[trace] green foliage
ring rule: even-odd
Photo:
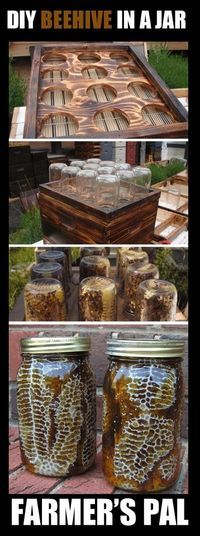
[[[9,235],[9,244],[31,244],[38,241],[42,239],[42,228],[41,224],[40,211],[38,207],[35,207],[21,215],[20,222],[20,229],[14,232]]]
[[[26,84],[22,77],[16,72],[13,66],[12,61],[13,60],[10,60],[9,65],[9,113],[12,114],[13,108],[16,107],[23,106],[24,104],[25,95],[26,91]]]
[[[34,248],[14,248],[10,249],[9,256],[9,310],[12,310],[16,300],[18,296],[22,290],[29,279],[29,266],[34,260]]]
[[[80,248],[78,247],[72,247],[71,250],[71,259],[72,263],[74,263],[79,259],[80,255]]]
[[[180,310],[184,310],[188,300],[188,275],[187,271],[182,268],[177,266],[173,259],[173,250],[169,248],[157,248],[155,257],[154,262],[157,266],[159,270],[159,278],[173,283],[176,287],[178,294],[178,306]]]
[[[187,58],[177,54],[171,53],[166,46],[160,45],[151,48],[149,52],[149,63],[154,67],[157,72],[170,88],[184,88],[188,87],[188,62]]]
[[[152,178],[151,183],[152,185],[165,180],[170,177],[171,177],[184,170],[185,168],[184,163],[181,161],[176,160],[178,161],[173,162],[173,161],[168,163],[167,165],[163,166],[156,163],[151,163],[146,166],[150,169],[152,174]]]

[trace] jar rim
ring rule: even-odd
[[[21,346],[21,350],[22,354],[29,354],[33,353],[36,354],[40,354],[47,353],[45,354],[66,353],[70,353],[85,352],[89,351],[91,342],[90,337],[86,336],[80,337],[72,336],[74,337],[49,337],[47,336],[43,337],[39,337],[30,337],[22,338],[20,342]]]
[[[111,339],[107,341],[107,348],[106,353],[109,357],[108,358],[113,359],[117,356],[119,359],[146,358],[144,359],[151,358],[182,358],[184,349],[184,340],[162,339],[149,339],[145,340],[137,339]]]

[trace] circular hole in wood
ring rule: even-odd
[[[78,59],[80,62],[89,63],[97,62],[101,60],[101,58],[98,54],[90,52],[86,52],[78,55]]]
[[[120,110],[116,110],[113,109],[109,110],[102,110],[95,115],[94,120],[96,125],[99,130],[104,131],[113,131],[126,130],[129,126],[129,120],[125,114]]]
[[[156,126],[168,124],[175,122],[171,114],[169,113],[165,110],[156,106],[149,106],[148,105],[142,108],[142,116],[145,122],[151,125]]]
[[[110,102],[114,100],[117,94],[116,90],[112,87],[108,85],[100,85],[94,84],[96,85],[91,86],[87,89],[87,93],[90,99],[97,102],[106,102],[110,101]]]
[[[41,75],[43,79],[48,81],[49,82],[56,82],[60,81],[65,80],[68,78],[68,71],[66,70],[53,69],[49,70],[50,69],[43,71]]]
[[[41,125],[40,136],[47,138],[66,138],[75,134],[78,130],[78,123],[76,119],[70,114],[63,114],[59,113],[57,114],[50,114],[43,120]]]
[[[42,60],[43,63],[47,63],[51,65],[60,64],[65,63],[66,61],[66,56],[63,54],[58,52],[56,53],[47,53],[43,55]]]
[[[128,89],[130,93],[136,97],[138,97],[145,100],[152,100],[156,95],[155,91],[148,85],[143,83],[138,83],[132,82],[128,85]]]
[[[140,72],[137,69],[137,68],[131,65],[127,64],[123,65],[120,65],[117,69],[118,73],[122,76],[136,77],[140,76]]]
[[[106,69],[103,68],[98,66],[98,67],[94,65],[91,65],[82,69],[82,74],[85,79],[99,79],[104,78],[106,77],[108,73],[107,73]]]
[[[110,54],[110,58],[115,61],[124,62],[122,63],[129,61],[130,59],[129,55],[125,53],[121,52],[123,53],[118,52],[114,52]]]
[[[73,98],[73,94],[71,90],[64,88],[49,88],[43,92],[41,97],[41,101],[50,106],[54,106],[58,107],[60,106],[64,106],[69,103],[72,99]]]

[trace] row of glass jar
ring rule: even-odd
[[[117,293],[124,297],[124,310],[136,321],[171,321],[175,319],[177,302],[177,292],[175,287],[172,283],[159,279],[159,272],[157,267],[149,261],[148,253],[137,248],[118,248],[118,254],[116,276],[116,282],[110,276],[110,263],[108,258],[98,255],[88,255],[85,247],[86,256],[82,256],[80,263],[79,306],[79,320],[84,321],[117,321]],[[25,311],[25,319],[34,321],[51,320],[61,321],[68,320],[68,295],[64,289],[63,270],[59,263],[46,262],[34,265],[31,272],[31,282],[27,283],[24,291]],[[47,261],[48,253],[44,255]],[[39,260],[43,259],[42,253]]]
[[[145,167],[138,167],[132,168],[128,163],[120,164],[113,161],[101,161],[98,159],[90,159],[86,161],[73,161],[70,166],[60,163],[50,165],[49,170],[49,181],[59,181],[59,191],[65,194],[77,196],[82,200],[93,202],[99,206],[111,208],[117,206],[120,201],[133,199],[136,194],[143,195],[148,192],[151,184],[151,171]]]
[[[118,248],[117,253],[117,258],[116,281],[110,278],[110,264],[109,259],[98,256],[86,256],[81,259],[80,266],[79,307],[80,320],[89,321],[110,321],[117,320],[117,293],[124,297],[124,311],[130,315],[135,320],[142,321],[171,321],[175,319],[177,302],[177,292],[175,287],[172,283],[159,279],[159,271],[156,265],[149,263],[149,258],[146,252],[134,247],[132,248]]]
[[[134,491],[156,491],[170,487],[177,480],[180,470],[180,430],[183,399],[183,378],[181,364],[184,345],[181,341],[159,340],[110,339],[107,344],[109,367],[104,380],[103,424],[103,469],[105,476],[112,486]],[[22,361],[17,378],[17,399],[22,460],[28,470],[35,474],[62,477],[80,474],[89,469],[95,461],[96,447],[96,382],[89,360],[90,338],[76,336],[74,337],[37,337],[21,339]]]

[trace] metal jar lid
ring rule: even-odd
[[[21,350],[23,354],[46,354],[82,352],[87,352],[90,348],[90,337],[83,337],[76,336],[72,337],[41,337],[21,338]]]
[[[119,359],[130,360],[133,358],[159,358],[182,358],[184,349],[184,342],[179,340],[159,339],[161,340],[147,339],[149,340],[123,339],[111,339],[107,341],[107,349],[106,353],[113,359],[116,357]]]

